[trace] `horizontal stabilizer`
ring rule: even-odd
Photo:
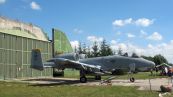
[[[39,49],[34,49],[32,50],[31,61],[31,68],[33,68],[39,70],[43,70],[44,68],[44,64],[43,66],[42,60],[41,53]]]

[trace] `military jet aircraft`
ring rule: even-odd
[[[153,62],[146,60],[142,58],[136,57],[131,57],[115,55],[109,56],[100,57],[90,58],[85,58],[87,57],[83,54],[72,53],[62,54],[50,59],[44,63],[42,61],[41,51],[38,49],[33,49],[32,52],[31,64],[31,68],[37,69],[38,70],[42,70],[49,67],[52,68],[56,68],[62,70],[63,70],[66,68],[73,68],[79,70],[80,70],[80,82],[84,83],[88,81],[87,80],[86,75],[94,75],[96,80],[101,80],[101,75],[107,74],[111,74],[115,72],[116,70],[120,69],[132,72],[136,71],[134,70],[143,71],[150,70],[150,69],[155,67],[155,65]],[[133,78],[129,78],[132,82],[136,79]]]

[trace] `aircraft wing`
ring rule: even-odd
[[[56,67],[59,68],[72,68],[80,70],[84,70],[92,72],[100,72],[101,70],[101,66],[97,65],[88,64],[79,62],[80,61],[75,61],[67,59],[62,58],[59,58],[55,59],[56,64],[55,67],[56,69]]]

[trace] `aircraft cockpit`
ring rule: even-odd
[[[135,53],[132,53],[131,57],[127,52],[122,55],[121,56],[129,57],[134,58],[140,58],[140,56]]]
[[[127,52],[122,55],[123,56],[124,56],[128,57],[128,53]]]
[[[140,58],[140,56],[135,53],[133,53],[131,57],[134,58]]]

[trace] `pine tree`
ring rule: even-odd
[[[109,55],[113,55],[113,52],[111,48],[109,47],[111,46],[107,46],[107,57]]]
[[[118,53],[118,55],[122,55],[122,50],[119,46]]]
[[[99,53],[100,51],[100,56],[104,56],[113,55],[113,51],[112,50],[108,44],[106,44],[106,40],[103,40],[101,43],[101,47]]]
[[[86,51],[86,44],[84,42],[82,48],[82,53],[84,54],[88,53]]]
[[[77,53],[77,49],[75,45],[74,52]]]
[[[82,54],[82,48],[81,43],[79,43],[78,52],[80,54]]]
[[[92,57],[92,53],[91,52],[90,47],[87,47],[86,54],[88,58],[91,58]]]
[[[94,42],[94,44],[92,48],[93,52],[92,50],[92,56],[94,57],[98,57],[99,55],[99,50],[97,42]]]
[[[100,51],[98,52],[100,52],[100,56],[106,56],[107,54],[107,49],[106,40],[103,40],[101,43]]]

